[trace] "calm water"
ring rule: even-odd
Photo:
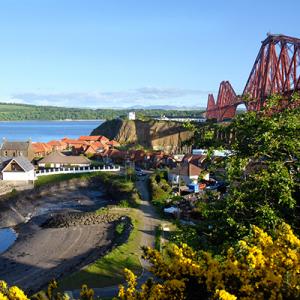
[[[0,139],[5,137],[9,140],[16,140],[21,141],[28,140],[30,137],[32,141],[47,142],[51,140],[60,139],[64,137],[73,138],[77,138],[82,135],[89,135],[93,129],[97,127],[105,121],[102,120],[87,120],[83,121],[8,121],[0,122]]]
[[[9,228],[2,228],[4,229],[0,229],[0,254],[6,251],[15,241],[17,237],[17,235],[15,231],[13,229]]]

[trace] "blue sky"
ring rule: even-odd
[[[265,38],[267,32],[278,33],[300,37],[299,17],[300,1],[221,1],[131,0],[80,0],[0,0],[0,101],[80,107],[126,107],[136,105],[206,106],[207,92],[217,93],[219,84],[223,80],[229,80],[238,94],[242,92],[260,46],[260,42]]]

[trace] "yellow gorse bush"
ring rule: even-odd
[[[274,239],[259,228],[253,225],[251,235],[238,242],[236,246],[228,249],[226,255],[222,257],[217,257],[208,252],[197,252],[184,244],[180,247],[172,244],[165,255],[149,247],[144,249],[144,255],[152,264],[152,272],[160,279],[157,283],[151,279],[147,280],[137,291],[137,277],[129,270],[125,268],[126,287],[120,286],[118,298],[122,300],[177,300],[188,298],[190,290],[199,293],[199,300],[202,294],[207,298],[223,300],[278,299],[300,299],[300,241],[294,234],[289,225],[283,223],[276,231]],[[0,281],[0,300],[29,300],[24,292],[15,286],[9,287],[4,281]],[[64,300],[68,299],[67,295],[53,292],[57,288],[57,284],[54,280],[50,283],[46,293],[38,294],[37,299],[51,299]],[[94,299],[94,291],[84,284],[81,289],[80,299],[90,300]]]
[[[2,281],[0,281],[0,300],[29,300],[29,299],[22,290],[15,286],[9,287],[8,286],[6,282]]]
[[[153,265],[152,272],[164,281],[159,283],[147,282],[142,286],[141,291],[136,291],[136,277],[127,269],[126,276],[128,287],[120,286],[119,299],[184,299],[187,294],[189,284],[196,284],[195,289],[204,289],[208,297],[216,299],[230,300],[239,299],[247,300],[258,299],[294,299],[300,297],[300,241],[293,233],[289,225],[283,223],[276,231],[274,239],[258,227],[252,226],[252,235],[238,242],[236,246],[228,249],[225,257],[214,257],[210,252],[196,252],[186,245],[178,246],[172,245],[168,252],[167,257],[155,250],[149,248],[145,248],[145,256]],[[177,298],[172,298],[175,293]]]

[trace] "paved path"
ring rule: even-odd
[[[148,184],[147,180],[141,180],[136,182],[136,186],[142,198],[139,210],[140,217],[138,230],[141,232],[141,246],[145,246],[154,247],[155,241],[155,231],[156,227],[162,223],[162,221],[156,212],[154,207],[149,203],[150,197],[148,189]],[[109,286],[111,287],[99,288],[93,288],[95,292],[95,296],[99,297],[108,298],[116,296],[118,292],[118,286]],[[147,270],[149,267],[149,263],[141,258],[140,260],[143,271],[141,275],[139,276],[138,281],[139,284],[143,283],[152,274]],[[73,296],[76,298],[79,294],[79,290],[77,290],[72,292]]]

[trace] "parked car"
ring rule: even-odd
[[[137,174],[135,175],[140,176],[144,176],[147,174],[142,171],[140,171],[135,173]]]
[[[211,185],[206,186],[206,190],[217,190],[221,192],[226,191],[226,186],[227,186],[225,182],[223,181],[216,181]]]

